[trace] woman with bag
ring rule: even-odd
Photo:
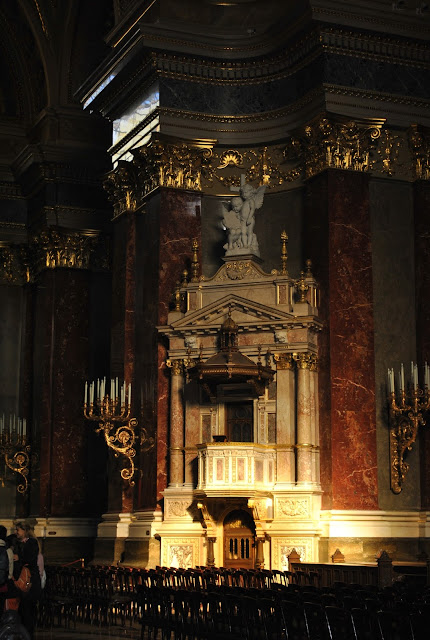
[[[6,596],[5,609],[6,611],[11,610],[18,610],[22,592],[16,584],[16,580],[20,577],[21,569],[21,563],[19,560],[18,548],[19,544],[16,534],[11,534],[6,537],[6,548],[11,564],[12,571],[9,572],[8,588]]]
[[[41,595],[41,583],[38,563],[38,556],[40,552],[38,540],[35,536],[31,526],[19,521],[16,525],[16,532],[18,540],[22,543],[19,558],[22,564],[22,569],[19,577],[15,584],[21,589],[22,593],[19,609],[19,613],[23,624],[28,631],[31,639],[33,639],[37,615],[37,603]],[[23,575],[23,571],[26,567],[29,571],[29,575]]]

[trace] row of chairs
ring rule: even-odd
[[[382,590],[375,586],[350,585],[335,583],[330,587],[318,588],[312,575],[298,576],[289,572],[198,567],[193,569],[180,569],[164,567],[149,569],[97,566],[87,568],[47,567],[47,583],[39,609],[39,626],[73,626],[81,622],[92,624],[131,626],[138,620],[142,622],[142,634],[147,633],[149,637],[176,638],[228,639],[234,636],[248,640],[273,640],[280,638],[299,640],[320,640],[317,629],[324,629],[322,639],[341,639],[334,629],[344,629],[345,639],[350,637],[356,640],[395,640],[400,636],[381,634],[382,623],[391,616],[391,628],[400,628],[405,639],[418,640],[420,628],[429,629],[430,589],[422,588],[415,590],[409,585],[398,583]],[[403,620],[403,627],[396,616]]]
[[[325,606],[317,602],[299,602],[283,596],[282,590],[275,595],[266,593],[245,595],[241,589],[234,589],[230,592],[218,588],[208,592],[194,592],[164,588],[154,588],[143,596],[142,619],[142,638],[172,640],[278,640],[427,640],[430,621],[430,613],[417,611],[370,611],[365,608],[346,609],[335,605]]]

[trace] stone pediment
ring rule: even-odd
[[[239,331],[243,330],[247,331],[254,328],[267,328],[291,325],[295,317],[291,314],[280,309],[275,308],[231,294],[209,304],[202,308],[188,313],[184,316],[170,323],[168,333],[172,332],[187,333],[201,330],[205,332],[219,331],[220,327],[226,318],[230,308],[233,319],[239,326]]]

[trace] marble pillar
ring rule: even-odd
[[[156,445],[150,452],[141,454],[139,465],[147,471],[138,483],[135,509],[155,509],[162,498],[168,482],[170,403],[169,395],[170,373],[166,366],[167,350],[166,342],[158,337],[157,327],[166,323],[175,283],[182,280],[183,269],[190,271],[193,238],[201,245],[201,221],[200,216],[201,194],[174,189],[160,188],[148,197],[143,210],[136,214],[136,350],[135,373],[137,390],[141,403],[141,420],[147,432],[155,437]]]
[[[182,486],[184,482],[184,397],[183,399],[184,389],[183,362],[177,360],[172,362],[171,367],[170,411],[170,463],[169,486],[174,487]]]
[[[87,270],[63,269],[44,270],[39,276],[34,301],[35,343],[34,364],[34,406],[32,424],[32,437],[35,448],[39,450],[40,484],[32,486],[30,494],[31,511],[45,517],[68,517],[88,515],[88,468],[87,431],[93,427],[84,419],[82,410],[84,381],[88,378],[89,292],[89,281],[90,275]]]
[[[321,480],[324,493],[323,508],[348,509],[378,509],[378,485],[377,470],[375,385],[372,263],[368,185],[368,178],[365,174],[335,170],[327,170],[307,183],[307,202],[305,239],[306,255],[312,256],[315,277],[320,284],[321,297],[320,312],[324,325],[319,341],[319,399],[321,451]]]
[[[294,450],[295,440],[295,366],[291,354],[280,354],[277,358],[277,366],[276,401],[277,405],[276,418],[277,467],[277,484],[290,486],[294,485],[296,472],[295,465],[295,454]]]

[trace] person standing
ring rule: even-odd
[[[38,541],[31,526],[19,521],[16,525],[16,532],[18,540],[21,542],[20,557],[21,564],[29,568],[31,576],[31,587],[29,591],[22,596],[19,608],[19,613],[23,624],[28,631],[31,639],[33,639],[37,615],[37,603],[41,595],[41,583],[38,562],[38,556],[40,552]]]
[[[6,527],[0,524],[0,617],[4,610],[4,606],[6,597],[7,589],[7,582],[9,577],[10,567],[9,557],[6,550],[6,536],[7,532]],[[12,563],[12,570],[13,568],[13,561]]]

